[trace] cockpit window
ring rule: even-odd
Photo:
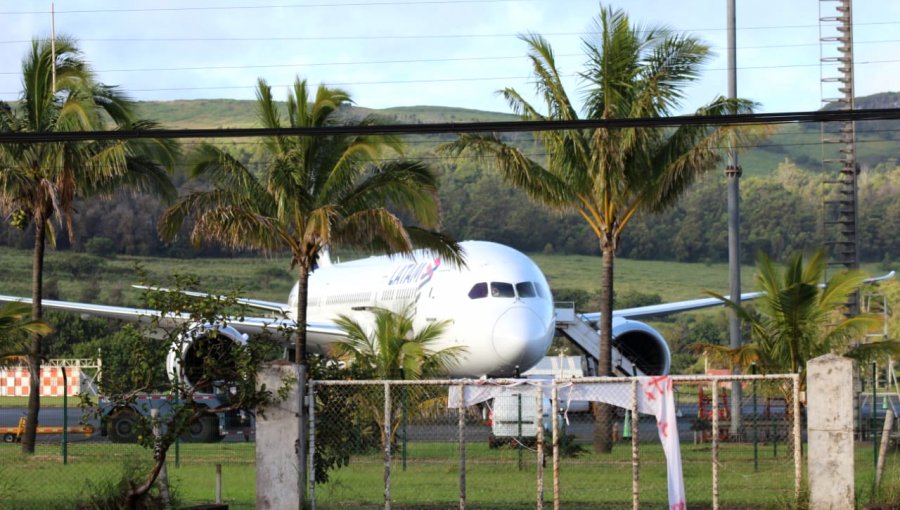
[[[525,281],[527,282],[520,282],[514,285],[506,282],[491,282],[490,284],[482,282],[474,284],[468,293],[470,299],[480,299],[488,297],[488,290],[490,287],[490,296],[497,298],[525,298],[546,297],[548,291],[539,283]]]
[[[536,297],[536,293],[535,288],[532,282],[521,282],[516,284],[516,292],[520,298],[531,298]]]
[[[515,298],[515,293],[514,287],[512,284],[503,282],[491,282],[491,293],[492,297],[509,298]]]
[[[477,299],[486,298],[488,294],[488,288],[486,283],[482,282],[474,285],[470,290],[468,294],[470,299]]]

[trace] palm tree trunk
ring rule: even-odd
[[[613,290],[614,260],[615,256],[613,243],[601,242],[602,256],[602,274],[600,308],[599,360],[598,358],[597,376],[612,376],[611,361]],[[612,451],[613,442],[612,429],[614,417],[613,406],[598,402],[595,406],[594,450],[598,453],[608,453]]]
[[[41,335],[33,334],[31,338],[27,359],[29,370],[29,396],[25,427],[22,440],[22,453],[33,454],[35,450],[36,432],[40,407],[40,398],[41,344]],[[45,233],[46,223],[39,211],[34,217],[35,235],[33,258],[32,291],[32,320],[42,320],[42,282],[45,244]]]
[[[298,273],[298,289],[296,319],[297,329],[295,343],[295,361],[299,366],[299,379],[298,389],[301,395],[306,395],[306,379],[309,375],[307,355],[307,324],[308,294],[310,266],[300,263]],[[306,490],[308,477],[307,468],[307,449],[308,411],[306,407],[301,405],[299,410],[298,423],[299,428],[298,447],[297,451],[300,483],[300,509],[307,509]]]
[[[310,270],[300,263],[298,273],[298,289],[296,319],[297,328],[295,340],[295,363],[302,365],[307,366],[307,321],[309,276]]]

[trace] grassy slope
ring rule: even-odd
[[[258,126],[255,109],[255,101],[243,100],[217,99],[213,100],[186,100],[159,102],[141,102],[139,108],[142,116],[156,120],[167,128],[230,128]],[[817,128],[806,128],[796,125],[778,126],[761,148],[741,153],[740,162],[746,175],[766,175],[772,173],[779,163],[787,159],[797,162],[803,167],[819,165],[823,157],[834,157],[822,152],[821,135]],[[409,106],[376,110],[360,107],[350,108],[350,115],[356,118],[371,114],[384,117],[388,122],[407,123],[453,123],[503,121],[516,120],[510,113],[491,112],[440,106]],[[895,158],[894,142],[878,139],[863,134],[859,135],[858,154],[859,160],[869,165]]]

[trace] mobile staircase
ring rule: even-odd
[[[589,319],[581,314],[576,314],[574,302],[557,302],[555,306],[556,330],[571,340],[586,356],[589,374],[595,375],[599,357],[599,332],[595,320]],[[615,375],[628,377],[646,375],[636,364],[637,359],[633,353],[624,353],[620,346],[613,345],[611,351],[611,360],[612,370]]]

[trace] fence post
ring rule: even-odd
[[[255,508],[263,510],[270,510],[286,508],[296,508],[304,496],[301,474],[306,467],[298,465],[300,456],[298,450],[306,447],[300,443],[305,434],[301,435],[298,420],[302,413],[302,406],[303,393],[299,390],[303,385],[301,367],[280,359],[263,365],[257,373],[256,389],[268,388],[275,390],[281,388],[286,380],[295,381],[284,398],[276,404],[266,408],[264,419],[256,420],[256,497]]]
[[[792,409],[794,417],[793,423],[794,457],[795,479],[795,491],[794,498],[795,504],[799,504],[801,492],[802,472],[802,444],[800,412],[800,384],[799,374],[793,374],[791,377],[793,385],[792,404]],[[852,416],[851,418],[851,442],[852,440]]]
[[[465,415],[466,409],[464,406],[464,385],[459,384],[459,392],[461,400],[458,410],[458,436],[460,456],[460,462],[459,471],[460,469],[459,506],[459,510],[465,510],[466,506],[466,474],[465,429]]]
[[[537,461],[536,471],[537,475],[536,487],[537,493],[537,510],[543,509],[543,496],[544,488],[543,484],[544,472],[544,441],[543,418],[543,388],[541,384],[536,387],[536,427],[536,439]]]
[[[877,366],[875,361],[871,361],[872,388],[872,394],[870,422],[870,428],[872,432],[873,463],[873,467],[877,472],[878,456],[878,432],[876,414],[877,392]],[[873,478],[873,493],[877,486]]]
[[[161,467],[158,477],[157,482],[164,509],[169,510],[171,505],[169,490],[169,482],[167,474],[167,467],[165,461]],[[150,412],[152,424],[152,433],[154,437],[154,441],[155,445],[154,450],[154,461],[156,461],[157,452],[159,452],[160,435],[162,434],[158,408],[152,408]]]
[[[516,446],[517,450],[518,468],[520,472],[524,469],[523,455],[522,418],[522,397],[521,393],[517,393],[517,439]]]
[[[752,393],[753,391],[752,406],[753,412],[752,417],[753,443],[754,472],[758,472],[759,464],[758,447],[759,443],[758,438],[758,420],[757,381],[755,377],[752,381]],[[756,362],[751,364],[751,373],[755,376],[757,372]]]
[[[316,436],[315,394],[315,381],[311,379],[308,383],[308,418],[309,422],[308,443],[309,444],[307,457],[308,463],[307,471],[308,475],[308,491],[310,510],[316,510],[316,497],[315,490],[316,478],[315,474]]]
[[[632,429],[631,441],[632,451],[632,473],[633,477],[632,484],[632,498],[634,510],[639,510],[640,506],[640,492],[639,439],[639,422],[638,399],[638,378],[632,378],[631,385],[631,391],[632,395],[630,413],[631,411]]]
[[[62,443],[63,457],[63,464],[64,466],[69,463],[69,382],[66,376],[66,367],[62,367],[63,375],[63,439]]]
[[[890,436],[894,418],[893,408],[888,407],[885,415],[879,451],[878,462],[876,466],[875,477],[875,487],[878,488],[884,471],[885,458],[887,454],[888,444],[890,441]],[[884,398],[887,399],[886,395]]]
[[[553,483],[553,506],[554,510],[560,510],[560,496],[559,463],[560,459],[559,450],[559,408],[558,397],[559,399],[557,380],[553,380],[551,401],[552,423],[552,461]]]
[[[216,463],[216,467],[215,471],[216,473],[215,488],[215,503],[222,503],[222,467],[221,463]]]
[[[711,410],[712,414],[712,481],[713,485],[712,506],[712,510],[718,510],[719,506],[719,411],[718,379],[713,379],[712,382]]]
[[[391,506],[391,437],[390,433],[391,429],[391,398],[390,383],[386,381],[384,384],[384,480],[384,506],[385,510],[390,510]]]
[[[847,358],[827,354],[809,361],[807,365],[808,438],[809,444],[808,466],[809,486],[809,509],[820,510],[835,508],[855,508],[853,419],[852,415],[854,362]]]

